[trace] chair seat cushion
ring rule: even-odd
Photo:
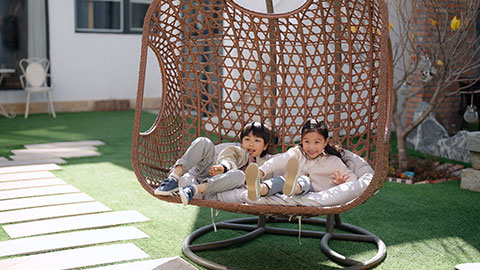
[[[274,196],[262,197],[256,201],[252,201],[248,199],[246,186],[244,187],[215,194],[205,195],[204,199],[235,203],[258,204],[293,206],[301,206],[318,207],[340,205],[348,202],[356,198],[362,194],[370,183],[373,178],[374,171],[370,165],[361,157],[347,150],[343,150],[343,159],[347,165],[358,177],[357,181],[347,182],[324,191],[316,192],[311,192],[304,195],[297,195],[290,197],[280,194],[275,194]]]

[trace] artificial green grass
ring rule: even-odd
[[[47,115],[30,115],[28,119],[18,116],[14,119],[0,118],[0,156],[8,157],[11,150],[23,148],[24,144],[85,140],[102,140],[106,145],[98,147],[103,156],[68,159],[60,171],[53,171],[57,176],[116,211],[135,209],[152,221],[132,224],[148,234],[150,238],[128,241],[134,243],[154,258],[181,256],[187,260],[181,250],[182,240],[194,230],[211,223],[210,209],[166,203],[151,196],[141,188],[131,168],[130,151],[133,122],[133,111],[110,112],[58,113],[56,120]],[[456,264],[480,261],[480,193],[461,189],[459,180],[437,184],[413,185],[386,183],[379,193],[363,204],[341,215],[343,221],[363,228],[379,236],[387,246],[387,257],[376,269],[453,269]],[[264,235],[251,242],[227,249],[199,253],[217,263],[229,265],[241,269],[338,269],[342,267],[330,261],[320,252],[320,240],[284,236]],[[368,244],[333,241],[330,246],[341,253],[358,260],[366,260],[375,254],[375,246]],[[240,235],[237,231],[220,230],[199,238],[198,243]],[[142,130],[147,130],[154,121],[155,115],[144,113]],[[245,216],[231,213],[221,212],[214,220],[219,221]],[[0,241],[10,239],[2,230],[0,234]],[[301,229],[311,229],[305,223]],[[297,224],[287,226],[297,228]]]

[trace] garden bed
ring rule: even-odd
[[[398,169],[398,166],[396,160],[391,159],[388,174],[386,181],[390,182],[408,184],[423,184],[436,183],[460,179],[460,171],[465,168],[462,164],[444,163],[430,158],[422,159],[409,157],[407,169],[403,171]]]

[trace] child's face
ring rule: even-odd
[[[267,149],[268,145],[269,144],[265,144],[264,139],[260,137],[255,136],[251,131],[250,133],[242,138],[241,147],[247,151],[249,153],[250,157],[259,157],[263,151]]]
[[[302,139],[303,150],[308,157],[312,159],[316,158],[317,157],[322,154],[323,151],[329,140],[329,138],[325,139],[322,135],[317,132],[313,132],[305,133]]]

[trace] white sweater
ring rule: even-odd
[[[349,177],[348,182],[357,180],[357,176],[349,169],[346,166],[341,159],[333,155],[321,155],[314,159],[307,159],[301,151],[299,146],[291,148],[286,152],[276,155],[261,165],[259,169],[263,171],[267,175],[271,173],[277,176],[279,171],[285,171],[286,165],[288,161],[291,157],[295,156],[299,159],[300,175],[309,175],[311,183],[315,192],[323,191],[336,186],[333,182],[334,178],[334,173],[339,169],[341,174],[346,173]]]

